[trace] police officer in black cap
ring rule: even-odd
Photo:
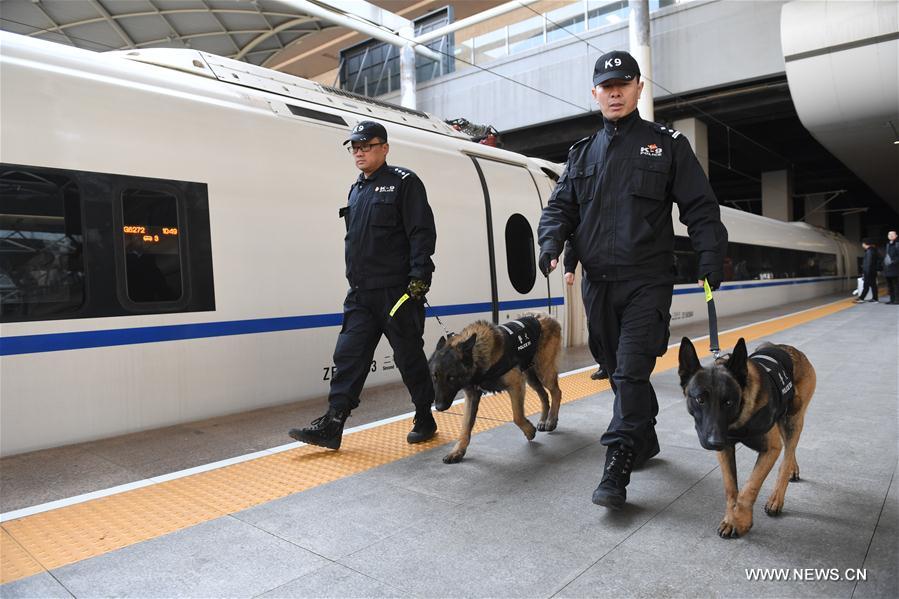
[[[698,257],[699,273],[715,289],[721,284],[727,237],[716,198],[687,140],[679,132],[640,118],[636,105],[643,87],[637,62],[629,53],[617,51],[604,54],[595,64],[592,94],[603,116],[602,129],[571,146],[567,166],[542,215],[538,230],[541,269],[546,275],[555,268],[565,240],[574,234],[574,246],[584,269],[584,296],[590,334],[598,336],[615,395],[613,417],[600,442],[608,447],[602,480],[592,496],[595,504],[615,509],[624,506],[631,471],[659,452],[654,426],[659,407],[649,379],[657,358],[666,352],[673,286],[673,246],[672,203],[676,203]]]
[[[374,352],[382,334],[386,335],[394,351],[394,358],[415,406],[414,427],[407,437],[408,443],[420,443],[433,438],[438,428],[431,412],[434,393],[423,348],[424,297],[429,288],[434,267],[431,257],[435,251],[436,228],[423,183],[412,171],[385,163],[389,148],[386,128],[378,122],[364,121],[354,127],[345,144],[361,173],[350,189],[347,206],[338,211],[346,226],[345,247],[346,274],[350,288],[344,304],[343,324],[334,353],[335,372],[331,381],[328,412],[306,428],[289,430],[289,435],[296,440],[333,449],[339,448],[346,419],[359,403],[359,396],[370,369]],[[410,299],[400,303],[407,293]]]

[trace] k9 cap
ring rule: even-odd
[[[593,79],[594,86],[599,85],[607,80],[618,79],[628,81],[640,76],[640,71],[638,63],[628,52],[620,51],[613,51],[602,55],[595,63]]]
[[[353,141],[366,142],[377,137],[381,139],[383,142],[387,142],[387,133],[385,127],[380,123],[372,121],[361,121],[352,129],[349,138],[344,141],[343,146]]]

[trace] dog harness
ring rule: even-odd
[[[503,390],[498,380],[514,367],[524,371],[531,367],[538,348],[541,331],[541,326],[537,318],[528,316],[498,326],[504,337],[504,351],[501,359],[483,373],[476,374],[472,382],[484,390],[496,391]]]
[[[761,348],[747,358],[758,366],[762,373],[761,382],[766,388],[769,400],[767,406],[761,408],[739,429],[728,431],[728,438],[733,441],[741,441],[766,434],[778,420],[782,418],[792,402],[795,393],[793,381],[793,364],[789,354],[785,350],[772,346]]]

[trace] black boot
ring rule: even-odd
[[[603,477],[600,483],[593,493],[592,500],[594,504],[617,510],[624,506],[626,499],[626,487],[630,480],[630,474],[633,468],[635,455],[632,449],[622,444],[607,448],[605,467]]]
[[[660,448],[654,426],[651,427],[645,443],[646,450],[635,460],[634,469],[640,469],[645,465],[647,461],[655,456],[660,452]]]
[[[349,411],[331,407],[325,415],[314,420],[309,427],[300,429],[291,429],[288,434],[293,439],[310,444],[336,450],[340,447],[345,422],[349,415]]]
[[[600,380],[610,378],[607,372],[600,364],[597,371],[592,374],[590,378],[593,380]]]
[[[410,444],[422,443],[431,439],[435,436],[437,429],[437,424],[429,407],[427,410],[416,411],[416,415],[413,422],[414,424],[413,429],[407,434],[407,442]]]

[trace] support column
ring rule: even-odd
[[[630,53],[638,63],[641,73],[641,79],[644,83],[644,88],[638,103],[638,110],[642,118],[649,121],[654,121],[654,108],[652,82],[652,70],[650,36],[649,0],[629,0],[629,47]]]
[[[406,108],[416,110],[416,61],[415,54],[412,43],[408,43],[400,49],[400,69],[401,91],[401,105]],[[410,26],[400,29],[400,36],[406,39],[412,39],[414,36],[414,29],[410,22]]]
[[[826,203],[830,194],[810,194],[805,197],[804,221],[809,224],[827,229],[827,211]]]
[[[843,214],[844,232],[844,236],[851,242],[861,242],[861,213],[854,213],[852,214]]]
[[[785,170],[762,172],[762,216],[788,222],[793,220],[793,206],[792,183],[789,171]]]
[[[708,133],[706,124],[698,119],[694,118],[686,118],[674,121],[673,126],[685,136],[688,140],[707,177],[709,176],[708,151]]]

